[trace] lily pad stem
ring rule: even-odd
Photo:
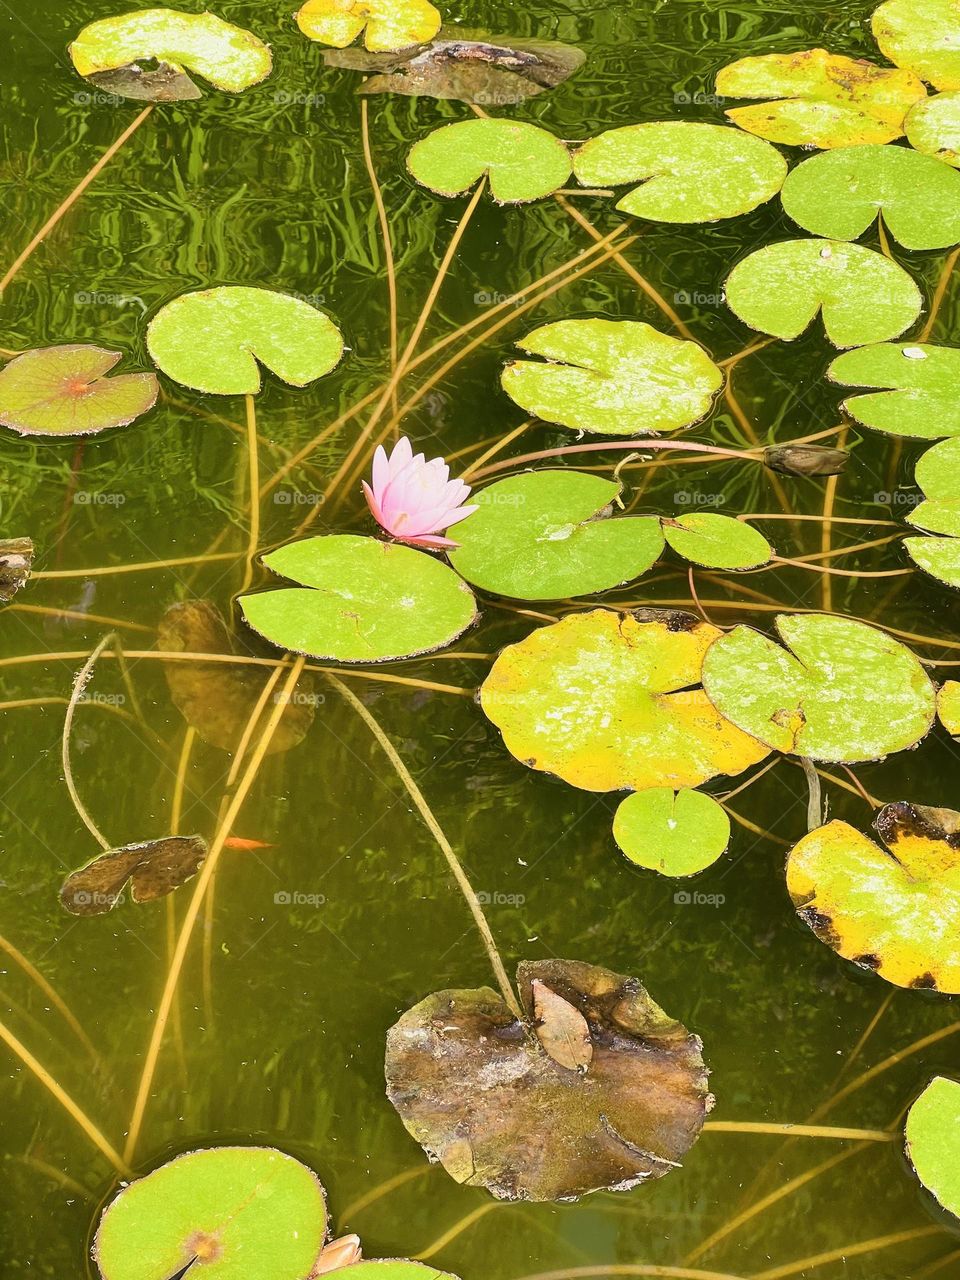
[[[485,948],[505,1003],[521,1024],[526,1020],[512,987],[489,925],[479,904],[477,896],[458,858],[414,779],[380,724],[353,692],[346,687],[338,677],[328,673],[327,678],[340,695],[363,720],[385,753],[443,854],[473,916]]]
[[[825,818],[822,796],[820,776],[810,757],[799,757],[807,781],[808,789],[807,822],[808,831],[812,831],[823,825]]]
[[[70,758],[70,741],[75,711],[81,697],[93,674],[96,663],[105,648],[116,640],[115,632],[104,636],[88,658],[75,679],[68,704],[64,724],[62,738],[62,761],[65,783],[78,816],[91,834],[106,852],[113,847],[96,825],[80,798],[74,781]]]

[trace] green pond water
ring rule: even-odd
[[[212,902],[192,940],[132,1162],[138,1173],[199,1145],[234,1142],[276,1144],[319,1171],[341,1229],[360,1232],[368,1257],[418,1256],[468,1280],[515,1280],[543,1272],[602,1276],[640,1265],[853,1280],[960,1276],[956,1227],[911,1177],[899,1142],[849,1142],[708,1131],[671,1175],[628,1194],[595,1194],[574,1205],[502,1204],[431,1167],[383,1095],[383,1036],[401,1012],[435,989],[488,984],[488,961],[440,854],[367,728],[323,681],[313,726],[301,746],[266,759],[233,832],[271,847],[223,853]],[[740,816],[729,854],[686,888],[628,865],[609,834],[617,798],[578,791],[514,761],[472,697],[496,651],[570,605],[517,609],[483,599],[481,623],[447,653],[385,669],[414,683],[349,679],[395,742],[482,895],[505,961],[563,955],[639,976],[666,1010],[703,1038],[720,1121],[803,1122],[846,1083],[959,1018],[949,997],[896,989],[840,959],[796,919],[784,886],[784,852],[806,829],[807,784],[796,762],[784,761],[731,803]],[[0,933],[57,991],[93,1049],[6,950],[0,960],[1,1021],[118,1148],[124,1144],[168,966],[170,906],[123,904],[107,915],[75,920],[57,902],[63,875],[97,852],[65,789],[60,751],[66,697],[83,659],[110,629],[134,652],[150,651],[162,613],[177,600],[209,598],[234,622],[243,651],[268,656],[237,619],[250,513],[242,398],[208,397],[168,384],[158,407],[135,426],[82,444],[0,437],[0,532],[35,539],[38,571],[0,620]],[[268,377],[256,404],[262,477],[389,374],[389,312],[383,248],[362,148],[356,75],[322,67],[320,48],[299,36],[287,6],[222,1],[216,11],[272,43],[275,73],[246,94],[157,107],[14,279],[3,299],[0,344],[12,351],[61,342],[94,342],[126,353],[124,368],[150,368],[143,340],[148,315],[182,291],[215,284],[257,284],[308,297],[338,320],[350,355],[333,374],[300,392]],[[565,40],[587,52],[586,66],[559,89],[504,112],[576,141],[618,123],[723,119],[710,95],[716,69],[743,55],[817,47],[873,59],[868,3],[695,0],[535,0],[523,6],[461,0],[447,14],[470,29]],[[0,201],[4,269],[141,107],[112,101],[76,77],[64,49],[83,24],[116,11],[110,1],[0,5]],[[118,1187],[110,1165],[19,1056],[0,1045],[0,1275],[92,1277],[88,1243],[101,1205]],[[115,661],[104,658],[77,715],[72,744],[77,787],[98,824],[116,845],[168,833],[184,730],[158,661],[132,656],[129,673],[148,728],[139,723]],[[538,322],[592,315],[670,324],[614,260],[511,319],[439,380],[403,418],[403,430],[430,453],[449,455],[501,437],[525,419],[496,383],[513,341]],[[698,572],[695,588],[714,620],[769,625],[772,607],[831,609],[910,633],[921,657],[956,662],[960,597],[919,573],[859,578],[781,567],[741,578]],[[736,354],[751,338],[719,298],[730,265],[761,244],[796,234],[777,202],[712,228],[636,223],[626,259],[669,300],[715,359]],[[590,237],[550,199],[525,209],[479,205],[426,328],[426,346],[580,252]],[[414,186],[403,166],[410,144],[442,123],[470,117],[466,104],[381,96],[370,101],[369,134],[396,247],[401,343],[411,331],[463,206]],[[832,353],[820,327],[743,360],[733,375],[738,401],[761,441],[781,442],[837,427],[840,392],[822,379]],[[782,512],[772,474],[756,464],[672,458],[656,470],[633,460],[620,472],[638,511]],[[878,522],[834,526],[834,548],[883,539],[909,510],[917,445],[850,429],[851,463],[836,487],[836,515]],[[894,1124],[932,1075],[960,1069],[960,1036],[945,1035],[846,1094],[821,1122],[877,1130]],[[958,748],[941,729],[917,748],[855,772],[879,799],[957,805]],[[289,540],[355,441],[361,418],[347,423],[262,502],[261,548]],[[199,742],[190,755],[180,829],[212,836],[231,757]],[[637,605],[692,605],[686,564],[668,553],[646,578],[607,599]],[[785,557],[821,551],[819,522],[757,521]],[[832,1165],[701,1253],[700,1242],[763,1196],[829,1161]],[[826,562],[848,570],[903,570],[909,563],[897,540]],[[371,530],[356,482],[336,510],[322,509],[313,531]],[[741,448],[750,443],[724,400],[688,438]],[[831,812],[866,830],[873,815],[859,795],[826,780]],[[820,514],[827,481],[780,478],[794,512]],[[930,297],[947,255],[893,249]],[[532,426],[502,456],[571,443],[568,431]],[[589,196],[573,202],[606,235],[622,221],[611,201]],[[960,287],[944,300],[933,340],[960,340]],[[420,387],[437,360],[407,377],[400,400]],[[126,574],[111,569],[174,558],[187,562]],[[608,475],[618,453],[578,459]],[[168,900],[182,920],[190,887]],[[214,544],[230,557],[191,564]]]

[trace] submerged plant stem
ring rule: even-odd
[[[340,695],[365,723],[380,745],[417,808],[424,822],[443,854],[472,914],[505,1002],[518,1021],[525,1022],[525,1016],[514,993],[488,923],[478,901],[477,896],[457,856],[441,828],[420,789],[380,724],[353,692],[346,687],[338,677],[328,673],[327,678]]]
[[[412,1260],[423,1262],[433,1257],[444,1249],[450,1243],[492,1210],[503,1207],[502,1202],[494,1201],[487,1201],[468,1213],[450,1228],[444,1232],[425,1249],[414,1255]]]
[[[365,164],[372,188],[383,244],[389,311],[389,332],[391,371],[395,372],[398,360],[398,306],[395,261],[390,227],[382,191],[373,157],[369,126],[369,100],[363,96],[360,103],[361,136]],[[394,390],[391,399],[396,409],[396,394]]]
[[[890,1142],[897,1137],[895,1132],[888,1130],[876,1130],[807,1124],[724,1121],[708,1121],[703,1126],[704,1131],[782,1136],[817,1138],[836,1140],[850,1140],[880,1142]]]
[[[245,394],[245,402],[247,454],[248,464],[248,494],[250,509],[248,535],[243,578],[239,594],[246,592],[252,583],[255,560],[260,538],[260,482],[258,442],[255,400],[253,394]]]
[[[804,756],[798,757],[808,785],[807,824],[807,829],[809,833],[822,825],[825,817],[822,796],[820,776],[812,760]]]
[[[782,1266],[775,1267],[753,1275],[749,1280],[783,1280],[835,1261],[844,1260],[894,1247],[900,1244],[944,1233],[949,1229],[944,1226],[927,1226],[876,1237],[819,1253]]]
[[[70,740],[76,707],[92,675],[97,661],[107,646],[113,643],[116,637],[114,633],[107,633],[89,656],[75,679],[64,721],[61,746],[61,754],[64,777],[68,792],[78,815],[90,833],[106,852],[113,847],[96,825],[80,798],[74,780],[70,758]]]

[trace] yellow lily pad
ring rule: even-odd
[[[441,13],[427,0],[309,0],[295,15],[299,28],[309,39],[337,48],[346,48],[363,32],[365,48],[374,52],[392,52],[431,41],[441,28]]]
[[[835,820],[809,833],[792,848],[787,860],[787,886],[799,916],[819,938],[839,954],[897,986],[960,993],[960,813],[948,809],[930,808],[900,801],[884,806],[874,823],[886,849],[845,822]]]
[[[960,682],[948,679],[938,691],[937,698],[937,715],[943,725],[952,736],[960,738]]]

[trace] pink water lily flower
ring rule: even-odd
[[[443,531],[479,509],[474,505],[461,505],[471,492],[470,487],[462,481],[449,479],[449,468],[441,458],[426,460],[423,454],[414,455],[410,439],[401,436],[388,457],[382,445],[376,449],[372,471],[372,486],[363,481],[363,489],[370,511],[381,527],[398,540],[414,545],[435,548],[452,548],[459,544],[441,535]]]

